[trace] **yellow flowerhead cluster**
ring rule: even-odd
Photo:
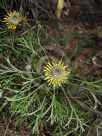
[[[44,71],[45,79],[48,83],[50,85],[51,84],[55,86],[60,86],[62,82],[63,83],[64,83],[68,77],[70,73],[70,67],[69,70],[67,65],[63,65],[65,64],[61,61],[58,62],[50,62],[52,63],[48,62],[47,65],[44,67]]]
[[[4,17],[4,21],[6,24],[8,28],[8,29],[15,30],[19,24],[20,26],[21,24],[24,19],[24,18],[19,12],[15,11],[11,12],[12,11],[8,12],[6,16]]]
[[[58,0],[57,9],[57,18],[60,19],[63,7],[64,7],[64,0]]]

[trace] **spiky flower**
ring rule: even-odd
[[[6,16],[4,17],[4,21],[6,24],[8,28],[9,29],[14,30],[18,27],[17,26],[21,25],[22,21],[23,23],[24,18],[19,12],[15,11],[11,12],[12,11],[8,12]]]
[[[44,68],[44,71],[45,79],[49,84],[50,85],[51,84],[55,86],[60,86],[62,82],[63,83],[67,81],[66,80],[68,77],[70,73],[70,67],[69,69],[67,64],[66,66],[62,61],[56,62],[52,61],[51,64],[49,61],[47,64]]]

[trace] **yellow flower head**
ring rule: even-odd
[[[69,70],[67,65],[63,65],[65,64],[61,61],[57,62],[53,62],[52,60],[51,64],[49,61],[48,64],[44,67],[44,71],[45,79],[49,84],[50,85],[51,84],[55,86],[60,86],[62,82],[63,83],[64,83],[68,77],[68,76],[70,73],[70,67]]]
[[[15,30],[19,24],[20,25],[21,25],[21,21],[22,22],[24,18],[19,12],[15,11],[11,12],[12,11],[8,12],[4,19],[4,21],[6,24],[8,28],[8,29]]]

